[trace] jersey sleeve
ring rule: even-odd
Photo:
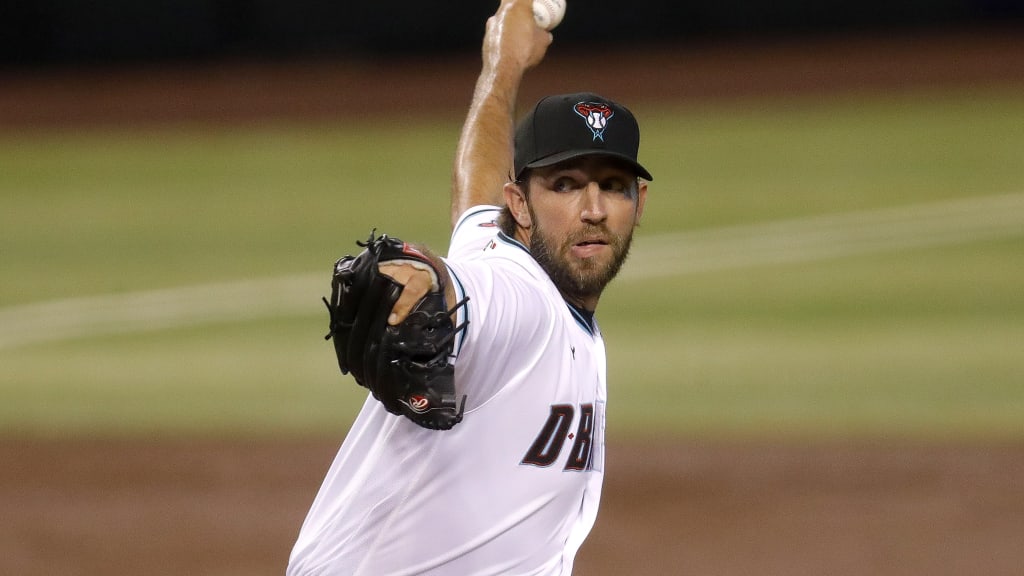
[[[468,396],[466,408],[467,413],[501,392],[508,385],[527,375],[523,371],[534,363],[530,360],[543,354],[555,322],[565,306],[560,296],[523,246],[499,233],[495,221],[499,213],[497,207],[475,207],[464,214],[458,221],[445,262],[459,301],[468,296],[468,303],[457,311],[457,324],[467,322],[467,327],[456,342],[455,355],[456,388]]]
[[[456,386],[460,394],[467,394],[467,413],[490,400],[506,386],[516,381],[525,368],[531,365],[530,359],[541,355],[552,330],[552,319],[557,315],[531,278],[524,274],[517,264],[511,261],[487,257],[446,262],[460,299],[469,296],[468,304],[459,310],[459,322],[467,322],[467,327],[456,344],[455,355]]]
[[[448,258],[455,260],[471,257],[481,252],[494,238],[498,231],[497,219],[500,213],[500,207],[486,205],[481,205],[470,208],[460,216],[453,230],[448,251]]]

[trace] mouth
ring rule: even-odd
[[[572,245],[572,252],[579,257],[584,258],[593,256],[603,251],[608,246],[608,242],[600,238],[589,238]]]

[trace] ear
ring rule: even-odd
[[[648,184],[645,180],[640,180],[638,184],[638,192],[636,214],[636,223],[639,224],[643,214],[646,200]]]
[[[519,226],[529,229],[532,225],[532,221],[527,204],[525,191],[518,185],[512,182],[509,182],[504,185],[503,192],[506,204],[509,208],[512,215],[515,219]]]

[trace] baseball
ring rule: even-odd
[[[562,20],[565,14],[566,4],[565,0],[533,0],[533,12],[536,23],[542,28],[548,31],[553,30]]]

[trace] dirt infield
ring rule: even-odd
[[[577,575],[666,574],[739,575],[1018,575],[1024,565],[1024,446],[934,446],[905,444],[818,444],[814,445],[698,443],[663,445],[616,443],[610,445],[604,501],[596,529],[579,554]],[[0,573],[22,575],[269,575],[282,573],[298,528],[336,448],[336,441],[176,440],[5,440],[0,445],[0,511]]]
[[[813,575],[1018,575],[1024,568],[1024,444],[806,443],[631,443],[610,439],[605,495],[597,526],[579,555],[576,574]],[[0,437],[0,575],[199,574],[215,576],[281,574],[300,524],[343,435],[333,439],[48,439]],[[0,129],[59,128],[172,121],[230,122],[268,119],[354,116],[420,114],[429,109],[456,114],[468,101],[477,60],[283,64],[218,64],[192,69],[105,70],[50,72],[21,71],[0,75]],[[842,90],[899,90],[907,87],[1002,83],[1024,85],[1024,42],[1019,30],[895,38],[830,40],[813,46],[779,43],[766,46],[704,47],[600,55],[600,66],[620,71],[602,90],[627,101],[679,101]],[[589,88],[595,55],[583,51],[556,55],[527,79],[524,101],[542,92]]]

